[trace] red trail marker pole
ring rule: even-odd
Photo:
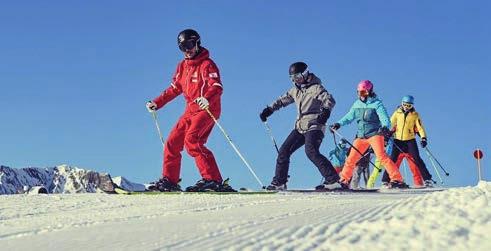
[[[482,180],[481,171],[481,165],[480,161],[483,157],[483,153],[478,147],[474,152],[473,154],[476,159],[477,159],[478,169],[478,176],[480,182]]]

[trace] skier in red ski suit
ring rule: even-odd
[[[178,183],[180,179],[181,155],[183,148],[195,159],[196,164],[203,179],[193,186],[187,188],[186,191],[218,191],[224,189],[223,180],[213,154],[205,145],[214,125],[214,121],[206,110],[210,111],[217,120],[221,112],[221,96],[223,89],[220,79],[220,73],[215,63],[210,59],[208,50],[201,46],[200,36],[195,30],[187,29],[178,34],[178,44],[185,57],[178,65],[170,86],[157,97],[147,103],[147,107],[151,113],[159,109],[179,95],[183,93],[186,103],[186,107],[184,113],[173,128],[165,143],[162,178],[154,184],[155,189],[162,191],[180,191]]]

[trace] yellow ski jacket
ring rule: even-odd
[[[419,133],[421,138],[426,138],[426,134],[420,118],[418,113],[413,108],[405,113],[402,108],[398,107],[391,117],[392,130],[395,131],[394,138],[398,140],[405,141],[415,139],[415,134]]]

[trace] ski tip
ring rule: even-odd
[[[120,188],[118,187],[117,186],[114,190],[115,193],[118,194],[131,194],[131,192]]]

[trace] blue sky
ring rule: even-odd
[[[264,183],[269,183],[274,173],[276,152],[257,115],[264,107],[292,86],[287,73],[288,66],[294,61],[305,61],[336,99],[337,104],[328,123],[333,123],[346,113],[355,99],[356,84],[362,79],[371,79],[390,114],[406,93],[415,96],[416,108],[421,115],[428,134],[429,147],[451,175],[444,181],[450,185],[474,185],[477,180],[476,163],[472,156],[473,149],[480,146],[484,151],[484,177],[489,180],[491,176],[489,161],[491,110],[489,103],[491,58],[491,30],[488,16],[491,9],[490,1],[180,1],[29,1],[2,3],[0,10],[0,117],[0,164],[13,167],[69,165],[121,175],[138,182],[155,181],[161,174],[162,149],[152,118],[144,106],[146,101],[158,95],[168,84],[177,63],[183,57],[176,45],[176,35],[183,29],[194,28],[201,34],[203,45],[208,48],[220,69],[225,90],[222,99],[223,106],[221,123]],[[224,177],[231,177],[233,187],[258,187],[257,183],[227,142],[219,130],[215,128],[207,144],[214,152]],[[319,183],[320,175],[301,149],[292,156],[289,187],[311,187]],[[281,143],[293,128],[295,110],[292,105],[274,114],[269,121],[276,139]],[[158,112],[159,121],[166,136],[183,110],[184,103],[181,96]],[[190,185],[200,178],[193,160],[184,154],[182,172],[183,186]],[[333,148],[333,137],[327,134],[320,151],[326,154]],[[355,124],[340,130],[348,139],[354,136]],[[421,152],[431,172],[436,174],[425,155]]]

